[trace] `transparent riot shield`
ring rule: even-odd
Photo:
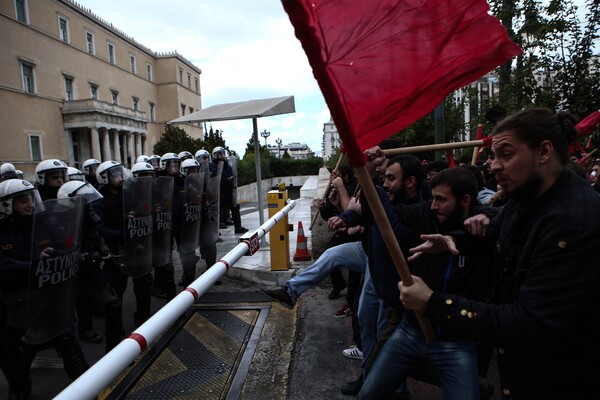
[[[237,202],[237,161],[237,157],[231,156],[228,159],[229,164],[231,167],[233,172],[232,191],[232,203],[233,207],[236,207],[238,203]]]
[[[71,198],[45,201],[42,209],[37,209],[33,216],[29,281],[26,310],[25,341],[31,344],[40,344],[55,338],[71,329],[74,318],[77,278],[80,258],[84,201],[81,196]]]
[[[220,205],[219,201],[220,195],[220,187],[221,175],[223,168],[223,162],[219,162],[214,175],[210,177],[206,189],[206,199],[205,203],[206,209],[206,215],[203,230],[203,245],[211,245],[217,242],[219,235],[219,223]]]
[[[172,247],[171,248],[172,236],[173,197],[174,183],[174,177],[163,176],[156,178],[154,184],[154,210],[153,253],[153,266],[163,266],[169,263],[171,259]]]
[[[123,184],[124,244],[124,260],[123,273],[135,278],[151,272],[153,267],[152,245],[153,245],[153,177],[138,177],[135,179],[128,179]]]
[[[181,231],[180,252],[185,253],[193,252],[198,246],[201,226],[203,187],[204,177],[203,173],[187,175],[184,184],[183,202],[181,216]]]
[[[207,159],[203,159],[200,163],[200,172],[204,174],[204,178],[203,187],[204,193],[206,190],[207,185],[209,180],[211,176],[210,167],[211,162]]]

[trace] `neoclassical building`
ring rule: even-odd
[[[0,162],[11,162],[19,169],[31,173],[40,160],[51,158],[61,159],[71,166],[80,167],[85,159],[116,160],[130,166],[140,154],[151,154],[154,145],[164,130],[164,122],[201,109],[200,69],[177,53],[159,54],[147,48],[72,0],[0,0],[0,134],[2,141],[0,148]],[[202,126],[189,124],[181,126],[193,137],[203,137]]]

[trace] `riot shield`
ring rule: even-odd
[[[33,216],[29,281],[29,288],[26,305],[27,312],[24,320],[25,340],[31,344],[40,344],[55,338],[70,329],[74,319],[77,277],[78,273],[81,245],[84,199],[80,196],[70,198],[45,201],[43,209],[36,211]],[[15,325],[13,320],[8,324]],[[11,317],[17,317],[15,312]]]
[[[233,207],[236,207],[238,203],[237,202],[237,157],[231,156],[228,159],[229,164],[231,167],[233,172],[232,191],[232,203]]]
[[[174,178],[166,176],[157,177],[154,183],[154,210],[153,253],[153,266],[164,266],[170,262],[172,249],[171,245],[172,239],[172,224],[173,202]]]
[[[202,198],[204,177],[203,173],[187,175],[184,184],[183,202],[181,216],[181,231],[180,252],[185,253],[194,252],[198,245],[201,226],[202,206]]]
[[[216,170],[213,176],[209,179],[206,190],[206,198],[205,205],[206,210],[205,223],[203,229],[203,233],[202,237],[204,245],[211,245],[217,242],[219,235],[220,193],[220,187],[221,175],[223,168],[223,162],[219,162]]]
[[[204,159],[200,161],[200,172],[204,174],[203,189],[203,193],[205,193],[208,182],[211,176],[210,169],[210,162],[208,159]]]
[[[138,177],[135,179],[128,179],[123,184],[124,251],[124,260],[123,273],[135,278],[151,272],[153,267],[152,245],[153,235],[153,177]]]

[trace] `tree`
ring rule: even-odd
[[[203,141],[199,139],[195,139],[190,136],[181,128],[175,125],[166,124],[165,129],[163,133],[153,149],[153,153],[160,155],[170,152],[178,153],[184,151],[194,152],[198,149],[202,148],[204,145]]]
[[[232,150],[227,146],[223,137],[223,130],[213,130],[212,124],[207,132],[205,124],[204,144],[206,149],[211,152],[215,147],[219,146],[224,148],[228,151],[230,155],[234,156],[238,156],[236,152]]]

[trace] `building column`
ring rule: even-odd
[[[138,155],[149,155],[142,151],[142,145],[141,140],[142,142],[142,136],[140,132],[135,132],[134,135],[135,147],[137,156]]]
[[[110,133],[108,129],[104,128],[103,127],[102,134],[102,143],[103,159],[98,159],[101,161],[107,161],[112,160],[112,154],[110,144]]]
[[[137,155],[136,154],[134,150],[135,150],[134,143],[134,133],[132,132],[127,132],[125,133],[127,145],[127,154],[129,158],[131,161],[131,166],[133,166],[136,162]]]
[[[75,157],[74,158],[73,140],[71,131],[68,129],[65,130],[65,135],[67,151],[67,164],[71,166],[74,165]]]
[[[147,135],[141,134],[140,139],[142,147],[142,153],[148,155],[148,156],[152,155],[148,152],[147,141]]]
[[[121,162],[121,151],[119,139],[120,133],[118,130],[112,130],[113,134],[113,160],[119,162]]]
[[[90,138],[92,150],[92,158],[94,159],[101,160],[100,141],[99,133],[98,128],[91,128],[90,131]]]

